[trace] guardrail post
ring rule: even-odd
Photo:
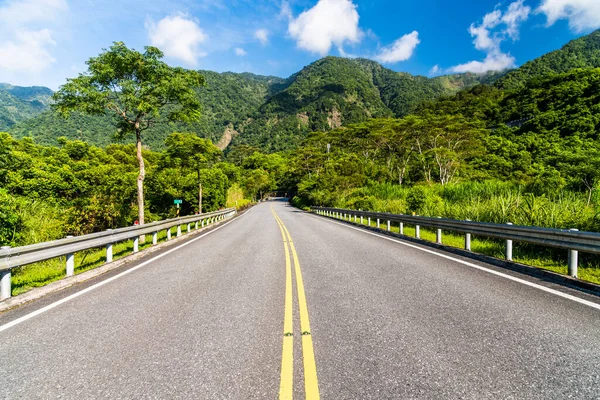
[[[471,251],[471,234],[469,233],[465,233],[465,250],[470,251]],[[466,221],[470,221],[468,218]]]
[[[365,223],[363,221],[363,216],[361,216],[360,219],[360,224],[361,224]]]
[[[569,250],[568,265],[568,274],[572,277],[577,278],[578,276],[578,251],[576,250]],[[571,229],[568,231],[576,232],[579,230],[577,229]]]
[[[391,222],[389,219],[387,222],[387,231],[391,231]]]
[[[380,226],[380,218],[377,218],[377,227],[379,230]]]
[[[199,229],[198,228],[198,221],[195,221],[195,230]]]
[[[399,234],[403,235],[404,233],[404,224],[403,222],[399,222]]]
[[[436,243],[438,244],[442,244],[442,229],[438,228],[436,234]],[[437,217],[440,219],[441,219],[441,217]]]
[[[371,217],[368,217],[368,225],[370,228],[371,224]]]
[[[66,276],[73,276],[74,274],[74,253],[72,253],[66,255]],[[74,236],[70,235],[66,237],[68,238],[72,238]]]
[[[171,240],[171,228],[168,228],[167,231],[167,240]]]
[[[152,235],[152,244],[155,245],[158,243],[158,232],[153,232]]]
[[[420,227],[419,225],[415,225],[415,237],[419,239],[420,239]]]
[[[11,269],[0,271],[0,300],[4,300],[11,297]],[[7,250],[11,248],[10,246],[2,246],[0,249],[3,250]]]
[[[191,231],[191,223],[188,223],[187,226],[187,233],[190,233]]]
[[[133,253],[137,253],[139,250],[139,236],[136,236],[133,240]]]
[[[201,227],[203,228],[205,224],[205,219],[202,219],[201,222]]]
[[[113,261],[113,243],[110,243],[106,245],[106,263],[109,263]],[[107,229],[107,231],[112,231],[112,229]]]
[[[177,237],[180,237],[182,233],[181,230],[181,225],[177,225]]]
[[[354,221],[356,224],[357,220],[357,215],[354,215]]]
[[[508,261],[512,261],[513,259],[513,241],[511,240],[506,240],[506,260]],[[513,224],[509,222],[507,225],[513,225]]]

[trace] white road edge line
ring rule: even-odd
[[[94,290],[102,286],[139,269],[161,258],[186,246],[202,238],[215,232],[233,222],[239,219],[235,218],[208,232],[190,240],[189,241],[156,256],[136,266],[125,271],[93,285],[46,306],[12,321],[4,325],[0,326],[0,332],[4,331],[50,310],[58,306],[74,299],[84,294]],[[244,215],[248,214],[252,209],[247,212]]]
[[[600,310],[600,304],[599,304],[556,290],[506,274],[493,270],[468,262],[431,250],[422,248],[418,246],[400,241],[393,238],[356,227],[335,221],[326,217],[316,216],[332,223],[387,240],[409,247],[431,254],[480,270],[509,280],[523,284],[572,301]]]

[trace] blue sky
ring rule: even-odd
[[[253,73],[286,77],[325,55],[371,58],[394,70],[429,76],[456,72],[496,70],[520,65],[600,27],[600,0],[523,0],[509,1],[487,0],[418,0],[413,1],[347,0],[120,0],[0,0],[0,81],[20,85],[44,85],[55,89],[67,79],[85,70],[85,61],[116,41],[123,41],[130,47],[141,49],[147,45],[154,45],[164,50],[168,64],[191,68]]]

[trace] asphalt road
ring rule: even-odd
[[[271,210],[272,206],[291,235],[305,287],[299,291],[297,270],[293,275],[293,397],[304,398],[307,351],[300,326],[301,292],[305,294],[310,324],[320,396],[325,399],[600,399],[600,309],[463,264],[460,257],[444,258],[415,246],[395,242],[319,217],[303,213],[280,202],[263,203],[206,236],[114,280],[0,332],[0,398],[21,399],[155,398],[160,399],[277,399],[280,391],[286,291],[286,254],[280,228]],[[86,286],[81,286],[0,315],[0,327],[30,313]],[[561,288],[566,293],[597,303],[596,298]],[[534,283],[549,286],[532,278],[506,273]],[[494,272],[500,269],[469,261]]]

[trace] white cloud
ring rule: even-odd
[[[296,41],[299,48],[322,55],[326,55],[334,44],[340,49],[346,43],[359,43],[363,35],[358,25],[359,15],[356,9],[356,5],[350,0],[319,0],[315,6],[299,15],[297,19],[290,15],[290,20],[288,30],[290,34]]]
[[[439,65],[435,65],[435,66],[431,68],[429,72],[429,76],[435,76],[441,73],[442,71],[442,70]]]
[[[262,45],[266,45],[268,43],[269,39],[269,31],[265,29],[259,29],[254,32],[254,36]]]
[[[283,1],[281,6],[280,13],[280,18],[284,18],[290,20],[293,18],[293,14],[290,6],[288,1]]]
[[[586,30],[595,29],[600,27],[600,0],[543,0],[536,12],[545,14],[547,18],[547,25],[551,26],[558,20],[563,19],[567,19],[571,29],[577,32],[581,32]]]
[[[530,7],[524,5],[524,0],[517,0],[509,5],[506,11],[503,13],[499,10],[495,10],[485,15],[480,25],[471,24],[469,32],[474,39],[475,48],[486,53],[486,58],[482,61],[472,61],[450,68],[451,72],[461,73],[466,72],[483,73],[489,71],[498,71],[513,67],[515,64],[515,58],[509,54],[505,53],[501,50],[501,44],[509,38],[515,41],[519,39],[519,25],[527,20],[531,11]]]
[[[0,71],[9,72],[13,74],[36,74],[48,68],[55,60],[50,51],[56,44],[50,28],[58,25],[63,14],[68,11],[68,6],[65,0],[10,0],[0,5]]]
[[[483,61],[473,61],[463,64],[451,68],[451,72],[460,73],[471,72],[481,74],[490,71],[501,71],[514,66],[515,64],[515,58],[509,54],[501,53],[489,53]]]
[[[514,41],[519,39],[519,25],[527,20],[531,11],[531,7],[523,5],[523,0],[519,0],[521,1],[516,1],[510,4],[507,10],[502,17],[502,21],[506,26],[504,32]]]
[[[247,52],[242,48],[238,48],[240,47],[236,48],[235,47],[234,51],[237,56],[243,56],[247,55]]]
[[[407,60],[411,57],[415,49],[420,42],[418,31],[414,31],[411,33],[405,35],[398,39],[390,46],[383,48],[375,58],[382,63],[395,63]]]
[[[44,22],[54,22],[64,12],[68,10],[68,6],[65,0],[10,0],[5,2],[0,8],[0,21],[3,26],[21,26],[25,24]]]
[[[55,46],[56,42],[52,39],[50,31],[46,29],[38,31],[27,31],[17,32],[15,40],[11,40],[0,43],[0,70],[17,71],[31,73],[38,73],[50,66],[55,60],[48,50],[47,46]]]
[[[207,55],[200,50],[199,45],[207,39],[207,36],[200,27],[197,22],[186,14],[179,13],[164,18],[156,23],[150,19],[146,23],[146,27],[151,44],[161,49],[167,57],[169,57],[180,60],[191,66],[196,66],[199,58]]]

